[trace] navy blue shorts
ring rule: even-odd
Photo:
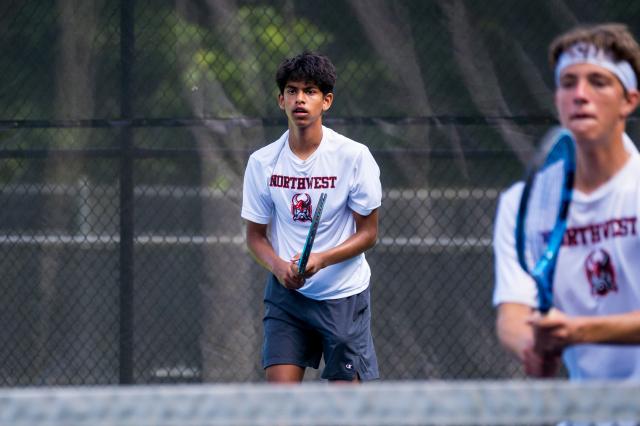
[[[328,380],[353,380],[357,376],[361,381],[373,380],[379,377],[377,361],[371,331],[370,293],[368,288],[359,294],[344,298],[320,301],[308,298],[296,291],[285,288],[270,274],[265,291],[264,341],[263,348],[263,368],[279,364],[288,364],[318,369],[322,355],[324,356],[325,368],[321,377]]]

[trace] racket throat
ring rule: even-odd
[[[551,309],[553,301],[553,285],[552,287],[555,265],[548,266],[548,269],[543,269],[539,263],[536,268],[531,273],[532,278],[535,280],[538,293],[538,309],[542,314],[546,314]]]

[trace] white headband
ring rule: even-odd
[[[586,43],[577,43],[561,54],[557,62],[555,74],[556,85],[559,85],[560,76],[563,69],[571,65],[583,63],[587,63],[597,65],[610,71],[619,79],[626,90],[637,90],[637,81],[635,73],[630,63],[624,60],[620,61],[616,61],[611,54],[601,49],[598,49],[595,45]]]

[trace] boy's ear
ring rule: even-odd
[[[283,110],[285,109],[284,104],[284,97],[282,93],[279,93],[278,96],[278,102],[279,108]]]
[[[325,94],[323,98],[323,112],[325,112],[330,109],[334,97],[332,92]]]
[[[636,90],[629,90],[625,95],[625,104],[623,108],[622,115],[625,119],[631,115],[638,106],[640,102],[640,93]]]

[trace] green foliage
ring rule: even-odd
[[[208,115],[225,118],[241,115],[262,115],[271,108],[274,99],[270,96],[274,91],[273,77],[278,63],[287,56],[305,49],[318,50],[331,42],[333,38],[331,34],[322,30],[304,18],[296,18],[293,23],[289,22],[272,6],[243,6],[238,9],[234,16],[224,27],[213,30],[206,30],[179,17],[174,22],[174,33],[182,35],[176,40],[176,48],[189,59],[183,66],[180,79],[182,86],[192,91],[209,88],[205,101],[211,103],[207,108]]]
[[[276,103],[275,69],[283,59],[308,49],[329,54],[338,69],[336,100],[327,118],[372,118],[376,124],[348,125],[342,130],[378,149],[443,148],[457,131],[462,149],[509,149],[504,134],[536,133],[514,121],[506,133],[480,123],[481,131],[464,122],[464,117],[543,117],[553,114],[550,94],[554,87],[546,61],[546,46],[553,35],[579,22],[625,21],[637,35],[640,29],[634,18],[640,10],[640,2],[607,0],[598,2],[587,0],[519,2],[515,8],[509,0],[372,2],[363,13],[353,2],[327,0],[320,3],[279,0],[224,2],[229,8],[217,10],[215,2],[192,0],[182,2],[143,0],[135,3],[133,51],[129,97],[132,102],[132,117],[141,119],[174,118],[282,118]],[[0,119],[9,122],[17,120],[39,120],[38,126],[52,120],[120,119],[124,102],[121,91],[123,71],[119,0],[102,0],[95,3],[94,31],[72,32],[88,19],[80,13],[63,16],[64,0],[54,2],[9,0],[0,7],[0,76]],[[56,149],[117,148],[121,144],[121,132],[102,127],[75,129],[44,128],[0,130],[0,149]],[[224,148],[262,144],[236,128],[211,141],[196,140],[195,134],[202,129],[160,127],[133,130],[135,147],[159,149],[196,149],[206,143]],[[88,69],[81,69],[79,77],[92,79],[81,103],[92,107],[69,115],[78,100],[65,93],[77,77],[63,74],[62,62],[76,60]],[[164,174],[185,181],[199,179],[199,167],[186,168],[170,158],[159,163]],[[75,58],[63,43],[63,32],[86,42],[90,57]],[[426,118],[421,124],[396,124],[404,118]],[[6,163],[2,176],[8,178],[16,165]],[[96,175],[105,171],[98,167],[88,173]],[[446,123],[447,118],[460,119],[456,124]],[[444,117],[444,125],[431,119]],[[387,116],[397,120],[391,124],[384,120]]]

